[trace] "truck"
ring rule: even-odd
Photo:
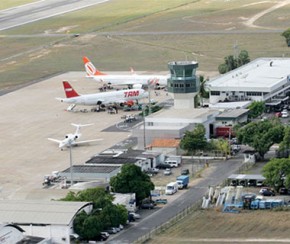
[[[189,176],[187,175],[181,175],[176,178],[176,183],[177,181],[178,187],[179,189],[183,189],[187,188],[189,181]]]
[[[172,195],[178,191],[178,186],[177,182],[171,182],[166,185],[165,194],[168,195]]]

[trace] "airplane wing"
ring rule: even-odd
[[[61,141],[61,140],[54,139],[52,138],[48,138],[48,140],[58,143],[62,142]]]
[[[74,145],[84,144],[87,143],[99,141],[102,141],[103,139],[102,138],[100,139],[89,140],[83,141],[75,141],[71,144]]]

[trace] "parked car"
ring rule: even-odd
[[[256,186],[259,187],[263,186],[264,185],[264,181],[260,180],[259,179],[256,183]]]
[[[105,241],[110,237],[106,235],[101,233],[96,239],[96,241]]]
[[[158,174],[159,170],[158,168],[149,168],[146,173],[149,174]]]
[[[252,179],[248,181],[248,186],[254,186],[255,187],[257,182],[255,181],[257,180],[252,180]]]
[[[101,234],[106,236],[109,237],[111,235],[107,232],[103,231],[102,233],[101,231]]]
[[[140,209],[153,209],[154,208],[154,204],[152,203],[142,203],[140,207],[142,208]]]
[[[116,228],[112,227],[110,227],[106,229],[105,232],[108,232],[110,234],[116,234],[117,232]]]
[[[189,169],[184,169],[181,171],[181,175],[189,175],[190,174]]]
[[[167,199],[158,199],[154,200],[155,203],[158,204],[167,204]]]
[[[271,188],[267,187],[262,187],[259,192],[261,194],[265,191],[269,190],[267,191],[269,191],[273,190]]]
[[[172,172],[170,168],[168,168],[164,170],[164,175],[171,175]]]
[[[129,216],[130,215],[135,219],[140,219],[141,218],[140,214],[133,212],[129,212]]]
[[[290,189],[288,189],[284,187],[282,187],[281,189],[280,187],[279,194],[282,195],[290,195]]]
[[[275,196],[275,192],[271,190],[266,190],[262,192],[261,195],[266,196]]]
[[[141,209],[153,209],[155,206],[157,204],[152,201],[147,201],[147,200],[143,202],[142,202],[140,206]]]
[[[289,116],[289,114],[287,110],[283,110],[281,113],[281,117],[284,118],[288,118]]]

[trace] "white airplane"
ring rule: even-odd
[[[114,85],[128,85],[133,87],[148,86],[156,86],[154,87],[163,86],[167,86],[167,79],[171,77],[168,75],[139,75],[131,71],[131,74],[127,75],[110,75],[99,71],[87,57],[83,57],[83,61],[84,63],[87,76],[92,78],[97,81],[101,82],[105,82]]]
[[[121,106],[123,106],[125,102],[137,100],[148,97],[148,92],[142,89],[133,89],[114,91],[97,93],[93,94],[79,95],[72,87],[67,81],[63,81],[64,91],[65,89],[66,98],[55,98],[58,100],[62,102],[71,104],[67,110],[71,110],[77,105],[100,105],[114,104],[118,103]]]
[[[104,140],[102,139],[98,139],[82,141],[77,141],[82,135],[80,132],[80,128],[83,127],[92,125],[94,124],[86,124],[82,125],[80,124],[76,124],[72,123],[72,125],[76,127],[76,130],[74,134],[69,134],[65,135],[65,139],[61,140],[54,139],[52,138],[48,138],[48,140],[55,142],[59,144],[59,147],[62,151],[64,147],[77,146],[75,145],[90,143],[90,142],[94,142]]]

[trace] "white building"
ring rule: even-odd
[[[219,110],[213,110],[209,108],[185,109],[179,109],[171,108],[169,109],[164,109],[145,117],[145,128],[143,123],[138,126],[134,128],[132,134],[138,138],[138,147],[139,149],[150,146],[155,139],[181,139],[186,131],[192,131],[197,124],[203,124],[206,130],[206,136],[208,139],[213,132],[213,124],[215,121],[215,117],[219,114]]]
[[[88,213],[92,210],[92,203],[88,202],[75,202],[53,201],[36,201],[4,200],[0,202],[0,222],[4,224],[8,224],[12,223],[24,230],[26,235],[42,237],[49,240],[53,243],[70,243],[70,235],[74,233],[73,228],[73,221],[77,213],[84,210]]]
[[[222,101],[244,101],[248,100],[261,101],[269,101],[279,99],[284,99],[290,89],[290,58],[260,58],[218,77],[211,79],[213,80],[208,81],[206,86],[210,93],[209,104],[215,104]]]

